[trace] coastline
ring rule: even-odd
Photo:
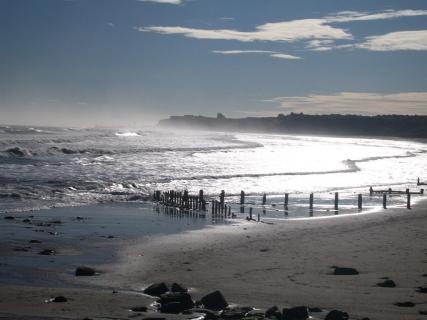
[[[145,286],[158,281],[178,282],[190,288],[195,299],[213,290],[221,290],[229,302],[261,308],[267,308],[275,304],[281,307],[305,305],[327,309],[340,309],[349,313],[352,318],[391,319],[419,319],[419,311],[427,309],[426,297],[415,291],[416,287],[425,286],[427,281],[425,277],[426,253],[427,201],[424,199],[413,205],[413,210],[395,208],[367,214],[358,214],[327,219],[301,219],[278,221],[267,223],[244,222],[168,235],[158,235],[141,239],[122,240],[115,244],[115,260],[94,267],[102,271],[100,276],[74,280],[76,285],[86,289],[66,288],[46,288],[8,284],[1,284],[0,303],[1,313],[9,315],[46,316],[73,318],[106,316],[106,312],[119,318],[127,318],[130,308],[136,304],[148,305],[152,299],[139,293]],[[355,267],[361,274],[354,276],[333,276],[330,266]],[[44,300],[55,294],[71,297],[70,304],[44,304]],[[388,277],[396,282],[396,288],[382,288],[375,285],[383,277]],[[411,308],[396,307],[392,303],[412,301],[417,305]]]

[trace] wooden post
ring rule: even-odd
[[[385,193],[383,193],[383,208],[386,209],[387,207],[387,194]]]
[[[335,192],[334,207],[335,210],[338,210],[339,194],[338,192]]]
[[[409,194],[410,192],[409,188],[406,189],[406,194]]]
[[[289,194],[287,193],[285,193],[285,197],[284,204],[286,210],[288,206]]]
[[[420,189],[420,194],[423,195],[424,193],[424,189]]]
[[[211,207],[212,215],[214,215],[214,208],[215,210],[214,206],[214,202],[212,199],[211,203]]]
[[[231,206],[229,206],[228,209],[228,216],[231,217]]]
[[[262,205],[265,205],[266,203],[266,194],[264,193],[262,201]]]
[[[249,212],[249,217],[251,221],[252,219],[252,207],[250,207]]]
[[[240,203],[242,206],[245,202],[245,193],[242,189],[240,196]]]
[[[371,185],[369,189],[370,196],[374,195],[373,194],[373,189]]]
[[[312,192],[310,195],[309,202],[309,207],[311,211],[313,208],[313,199],[314,197]]]
[[[362,194],[359,194],[358,197],[358,209],[361,210],[362,208]]]
[[[220,194],[220,203],[223,205],[224,204],[225,192],[223,189]]]
[[[392,188],[389,188],[388,191],[389,194],[393,193],[392,192]]]
[[[260,214],[258,213],[257,217],[257,221],[260,222]]]
[[[407,209],[411,209],[411,195],[409,192],[407,195]]]

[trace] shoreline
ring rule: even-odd
[[[4,314],[55,316],[61,315],[68,318],[104,315],[104,306],[119,318],[130,314],[124,306],[131,307],[131,302],[148,305],[152,299],[139,294],[143,287],[158,281],[178,282],[191,288],[191,293],[197,298],[211,291],[221,290],[229,302],[266,308],[276,304],[282,307],[300,305],[330,309],[338,308],[357,318],[368,317],[375,319],[418,319],[418,311],[427,310],[427,304],[423,295],[414,291],[416,287],[426,285],[427,279],[422,277],[427,262],[425,249],[427,220],[427,200],[422,199],[411,210],[395,208],[367,214],[339,215],[346,219],[291,219],[273,222],[273,224],[237,221],[228,226],[218,226],[169,235],[158,235],[141,239],[121,240],[116,244],[115,258],[108,263],[94,267],[102,271],[101,276],[78,279],[68,276],[77,286],[82,286],[86,289],[35,287],[3,284],[0,296],[0,309]],[[74,300],[62,312],[57,305],[42,303],[47,297],[49,292],[70,296]],[[332,265],[357,268],[361,275],[338,277],[330,274]],[[397,283],[397,288],[381,288],[374,286],[383,277],[389,277]],[[400,301],[412,301],[417,304],[414,308],[399,308],[392,304]],[[85,291],[89,302],[83,301],[76,290]],[[18,308],[25,296],[33,297]],[[97,306],[90,310],[88,303]],[[113,289],[119,292],[113,294]]]

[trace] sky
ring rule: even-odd
[[[274,0],[0,0],[0,123],[7,124],[85,126],[105,125],[136,126],[153,123],[170,115],[190,114],[213,116],[219,111],[229,117],[274,116],[280,113],[301,112],[311,114],[427,114],[427,1],[411,0],[363,0],[302,0],[296,1]]]

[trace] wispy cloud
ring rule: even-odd
[[[276,53],[275,51],[261,50],[214,50],[213,53],[228,55],[248,54],[255,53],[267,54],[271,54]]]
[[[418,114],[427,115],[427,110],[426,106],[427,100],[427,92],[408,92],[387,94],[375,93],[345,92],[329,95],[320,95],[316,94],[305,96],[284,96],[266,100],[264,102],[272,102],[279,105],[283,112],[301,112],[309,114],[329,114],[333,113],[348,114],[363,114],[367,115],[386,114]]]
[[[383,12],[372,13],[349,11],[340,12],[336,14],[317,19],[303,19],[280,22],[267,23],[256,26],[254,31],[242,31],[231,29],[207,29],[193,28],[178,26],[159,26],[137,27],[137,30],[145,32],[154,32],[162,34],[179,34],[189,38],[199,39],[220,40],[232,40],[244,42],[263,41],[272,41],[293,42],[303,40],[309,41],[316,40],[324,40],[328,41],[337,40],[352,40],[353,36],[348,30],[333,25],[336,24],[355,21],[383,20],[396,18],[427,15],[427,10],[388,10]],[[327,46],[318,46],[311,48],[318,50],[326,50]],[[144,0],[147,1],[179,1],[177,0]]]
[[[305,19],[301,20],[295,20],[286,22],[268,23],[257,26],[253,32],[247,32],[230,29],[205,29],[191,28],[176,26],[171,27],[167,26],[138,27],[137,30],[145,32],[154,32],[164,34],[181,34],[188,38],[218,40],[232,40],[244,42],[263,41],[276,41],[293,42],[298,40],[311,39],[352,39],[352,35],[345,30],[340,28],[336,28],[325,24],[325,20],[319,19]]]
[[[143,2],[152,2],[166,4],[172,4],[177,5],[182,3],[184,1],[182,0],[138,0],[136,1]]]
[[[303,59],[300,57],[296,56],[287,54],[280,53],[276,53],[271,55],[271,57],[277,58],[280,59],[285,59],[296,60]]]
[[[262,50],[214,50],[213,53],[226,55],[230,55],[251,54],[266,54],[270,56],[271,57],[283,59],[289,59],[294,60],[303,59],[300,57],[288,54],[286,54],[274,51]]]
[[[423,16],[427,15],[427,10],[387,10],[385,11],[376,13],[372,13],[353,11],[346,11],[338,12],[337,14],[325,17],[325,21],[332,23],[340,23],[356,21],[364,21],[381,20],[397,18],[404,17]]]
[[[410,50],[427,50],[427,30],[420,30],[418,31],[406,31],[394,32],[382,35],[376,36],[367,37],[367,41],[357,44],[355,47],[375,51],[387,51]]]

